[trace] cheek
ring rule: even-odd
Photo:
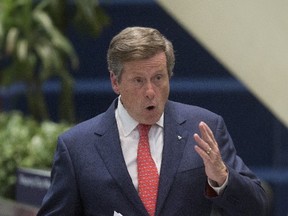
[[[134,96],[135,95],[135,91],[131,88],[127,87],[129,86],[122,85],[120,89],[119,87],[120,94],[124,97],[126,97],[128,99]]]
[[[159,94],[160,94],[162,99],[165,100],[167,100],[169,96],[169,92],[170,90],[169,85],[167,85],[162,88],[161,89],[159,92]]]
[[[139,96],[138,96],[136,91],[126,88],[120,88],[120,92],[122,100],[125,105],[130,107],[132,104],[132,106],[136,104],[139,100]]]

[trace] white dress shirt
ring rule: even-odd
[[[124,158],[127,168],[132,180],[134,186],[138,191],[137,161],[137,153],[139,138],[139,133],[137,127],[139,123],[132,118],[128,113],[121,102],[119,96],[118,101],[118,106],[115,113],[116,120],[119,132],[121,146]],[[163,113],[159,120],[156,124],[152,126],[149,132],[149,142],[151,154],[153,159],[155,163],[159,174],[160,172],[162,158],[163,144],[164,144],[163,137],[164,114]],[[225,182],[221,187],[217,187],[213,186],[211,181],[208,179],[209,185],[215,190],[218,195],[223,191],[227,184],[228,177]]]
[[[132,181],[136,189],[138,190],[137,162],[137,153],[139,138],[139,133],[137,127],[139,123],[132,118],[125,109],[120,101],[120,96],[118,102],[118,106],[115,112],[116,120],[119,132],[121,146],[124,157],[125,162],[129,173],[132,179]],[[149,132],[149,142],[151,154],[157,168],[159,174],[162,160],[163,140],[163,113],[159,120],[156,124],[152,126]]]

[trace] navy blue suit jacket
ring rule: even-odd
[[[211,214],[212,208],[217,209],[222,215],[233,216],[240,215],[247,216],[264,215],[267,204],[267,199],[259,181],[236,154],[234,146],[223,120],[220,116],[201,108],[168,101],[165,108],[164,123],[164,143],[156,215],[169,216],[207,216]],[[148,215],[140,199],[127,170],[121,148],[115,116],[116,100],[105,113],[99,115],[74,127],[60,136],[52,170],[52,182],[38,215],[56,215],[79,216],[83,215],[112,216],[115,211],[125,216],[143,216]],[[229,182],[222,195],[214,196],[208,193],[207,178],[202,160],[194,150],[196,143],[193,138],[193,133],[199,133],[198,125],[200,121],[206,122],[213,132],[218,143],[223,159],[229,170]]]

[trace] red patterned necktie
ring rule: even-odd
[[[141,199],[144,205],[150,216],[155,216],[158,189],[158,185],[159,177],[156,165],[151,155],[148,135],[151,125],[138,124],[138,128],[140,136],[138,147],[137,158],[138,183],[138,192]]]

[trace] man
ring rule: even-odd
[[[151,28],[134,27],[125,29],[113,38],[110,44],[107,57],[112,88],[119,96],[111,105],[106,112],[78,125],[61,135],[59,139],[52,172],[52,184],[44,200],[38,215],[98,215],[113,215],[136,216],[140,215],[187,216],[203,216],[210,215],[212,211],[222,215],[232,216],[239,215],[247,216],[266,215],[267,201],[266,195],[258,180],[237,155],[232,141],[221,117],[211,112],[201,108],[169,101],[169,83],[175,62],[172,44],[158,31]]]

